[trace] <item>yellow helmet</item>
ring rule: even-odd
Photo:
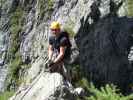
[[[61,26],[59,22],[55,21],[51,23],[50,28],[51,29],[60,29]]]

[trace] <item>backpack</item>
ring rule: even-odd
[[[71,38],[70,40],[68,32],[64,32],[66,31],[62,32],[62,35],[66,37],[68,39],[70,50],[68,51],[70,51],[67,55],[68,57],[64,59],[64,63],[69,64],[73,64],[78,62],[79,55],[79,51],[75,41],[74,38]]]
[[[69,34],[67,32],[63,31],[62,33],[61,31],[61,35],[58,39],[58,42],[62,40],[63,37],[66,37],[67,39],[67,48],[65,52],[64,59],[63,58],[64,62],[64,63],[68,64],[72,64],[76,62],[79,56],[79,51],[76,45],[74,38],[72,39],[69,38]],[[55,46],[56,42],[54,42],[52,41],[52,42],[54,46],[54,47],[58,47],[59,46]],[[57,56],[58,54],[58,53],[57,49],[54,51],[57,51]],[[52,36],[51,40],[53,40],[54,40]],[[56,58],[56,54],[55,57],[53,58]]]
[[[79,57],[79,50],[75,42],[74,38],[70,40],[71,45],[72,43],[70,50],[70,54],[68,58],[64,59],[64,63],[69,64],[74,64],[80,62],[78,61]]]

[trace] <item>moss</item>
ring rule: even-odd
[[[22,18],[23,14],[23,11],[21,7],[19,7],[14,11],[16,12],[13,12],[10,19],[10,23],[11,27],[10,26],[11,36],[11,49],[10,47],[9,51],[11,54],[15,54],[17,52],[20,45],[20,39],[19,32],[21,31],[23,24],[22,25],[23,21],[23,16]]]
[[[4,93],[0,93],[0,100],[7,100],[15,93],[12,91],[5,91]]]
[[[48,9],[49,11],[53,10],[53,4],[54,4],[53,0],[48,0]]]
[[[133,17],[133,0],[127,0],[127,14],[129,17]]]
[[[15,59],[13,60],[12,61],[9,65],[10,69],[10,76],[16,79],[18,78],[18,76],[19,72],[18,74],[20,67],[21,69],[22,61],[21,57],[18,51],[15,55]]]
[[[20,46],[20,41],[21,43],[20,38],[20,32],[22,28],[23,24],[22,25],[23,21],[23,14],[24,12],[21,7],[18,6],[15,11],[11,13],[10,22],[10,31],[11,33],[10,38],[11,36],[10,43],[10,47],[8,51],[8,59],[9,63],[12,59],[15,59],[15,55],[18,50]]]
[[[25,81],[24,78],[24,73],[19,74],[21,73],[19,72],[23,72],[25,70],[30,68],[31,66],[31,64],[25,64],[22,62],[22,58],[19,51],[17,51],[14,56],[14,59],[10,60],[9,65],[8,63],[9,69],[8,74],[6,79],[5,86],[5,90],[14,90],[15,91],[19,85]]]
[[[82,78],[81,81],[80,79],[78,85],[79,83],[81,87],[85,89],[86,93],[86,96],[82,97],[83,98],[79,100],[132,100],[133,96],[133,94],[132,94],[125,96],[121,93],[119,88],[116,86],[112,84],[106,84],[106,85],[99,88],[99,89],[95,87],[93,83],[89,82],[88,81],[86,78]]]
[[[70,38],[71,37],[74,37],[75,33],[73,30],[74,29],[69,26],[65,26],[64,30],[69,33]]]
[[[71,21],[67,22],[64,26],[64,30],[68,32],[70,36],[70,37],[74,37],[75,33],[76,34],[73,30],[74,26],[74,23]]]
[[[1,0],[0,3],[0,5],[2,5],[8,0]]]
[[[53,0],[40,0],[38,1],[39,15],[41,21],[43,18],[48,19],[49,18],[51,13],[53,9],[53,3],[54,5]]]
[[[9,64],[8,63],[9,69],[9,70],[6,80],[5,85],[5,87],[6,85],[5,90],[13,90],[11,89],[15,90],[17,86],[19,86],[20,85],[19,74],[22,64],[23,65],[21,57],[19,52],[18,51],[15,55],[15,58],[11,60]],[[10,88],[13,87],[12,89]]]
[[[15,11],[11,13],[10,20],[10,33],[11,31],[10,38],[10,46],[8,52],[8,56],[7,54],[8,58],[7,59],[9,67],[9,72],[7,76],[8,78],[6,80],[6,89],[9,90],[10,90],[11,85],[18,85],[19,81],[19,71],[21,68],[22,63],[23,65],[19,50],[20,46],[20,33],[22,29],[23,25],[23,14],[24,12],[20,6],[18,6]],[[12,83],[13,82],[15,83]]]
[[[80,65],[76,64],[77,65],[73,64],[71,66],[72,68],[71,73],[72,73],[71,77],[72,79],[73,85],[77,85],[76,84],[78,81],[79,80],[82,78],[82,71]]]

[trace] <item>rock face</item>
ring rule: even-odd
[[[8,14],[11,10],[12,5],[13,1],[13,0],[8,1],[4,1],[2,0],[0,3],[1,7],[0,5],[0,91],[4,91],[4,82],[6,78],[7,74],[7,60],[6,58],[8,57],[6,57],[9,44],[9,33],[10,35],[9,26],[9,18]]]
[[[47,49],[47,40],[50,33],[49,27],[50,23],[54,20],[58,20],[62,25],[62,26],[66,26],[70,29],[76,33],[78,32],[81,25],[80,20],[83,18],[81,17],[87,18],[88,14],[89,16],[88,20],[89,24],[90,24],[111,13],[112,13],[116,12],[118,16],[122,15],[120,12],[124,11],[118,8],[120,7],[123,8],[123,3],[121,3],[121,0],[111,0],[113,2],[111,3],[110,4],[110,0],[101,0],[102,1],[96,0],[56,0],[53,2],[53,6],[51,8],[52,12],[48,13],[44,13],[45,15],[43,19],[40,19],[40,17],[39,12],[40,14],[40,9],[38,6],[40,5],[40,1],[35,2],[35,0],[32,0],[26,5],[25,6],[28,7],[28,5],[32,8],[30,9],[26,8],[29,10],[26,13],[25,19],[25,23],[22,30],[21,35],[22,40],[21,43],[20,50],[22,57],[23,61],[26,62],[24,61],[34,62],[38,57],[42,55],[42,52],[45,52]],[[24,6],[25,2],[27,2],[24,0],[19,3]],[[49,5],[47,5],[45,6],[47,7],[43,6],[47,9]],[[46,19],[45,18],[49,16],[51,17]],[[48,3],[50,2],[46,1],[44,2]],[[112,4],[113,6],[113,7],[111,6]],[[115,6],[118,5],[118,7]],[[48,9],[47,12],[49,11]]]
[[[30,86],[24,89],[25,88],[18,90],[18,92],[11,98],[9,99],[12,100],[60,100],[58,99],[65,100],[77,100],[75,99],[74,99],[74,95],[71,94],[69,89],[65,86],[63,86],[63,78],[60,74],[56,73],[40,73],[36,79],[34,80]]]
[[[77,43],[80,49],[80,61],[82,66],[84,66],[84,71],[90,80],[94,82],[98,87],[107,83],[112,83],[118,85],[124,91],[129,91],[129,85],[133,83],[133,67],[129,61],[128,59],[128,55],[130,51],[131,46],[133,46],[132,27],[133,29],[133,19],[130,19],[125,17],[119,18],[116,16],[108,16],[106,17],[101,19],[97,22],[91,25],[88,24],[87,20],[85,21],[81,20],[82,26],[81,24],[80,30],[77,35]],[[80,38],[80,34],[84,34],[84,36]],[[81,39],[80,43],[79,43],[78,39]]]
[[[2,28],[5,34],[11,31],[7,28],[9,28],[15,24],[15,29],[17,29],[17,26],[21,27],[19,31],[15,30],[14,34],[20,37],[19,41],[15,41],[15,43],[20,42],[16,52],[19,51],[22,58],[22,63],[31,65],[31,68],[27,69],[24,75],[21,71],[21,75],[17,76],[21,79],[22,75],[24,76],[24,80],[23,84],[15,95],[10,100],[59,100],[59,98],[66,100],[74,100],[73,96],[70,91],[67,87],[62,85],[63,80],[61,75],[56,73],[41,73],[42,69],[45,65],[47,58],[48,38],[50,34],[49,26],[51,22],[55,20],[59,21],[62,25],[67,27],[76,34],[77,32],[76,38],[75,38],[79,48],[80,54],[80,60],[77,56],[73,56],[79,60],[85,72],[86,76],[99,86],[99,85],[107,83],[113,83],[119,85],[122,89],[124,86],[127,91],[129,83],[132,83],[132,66],[129,64],[128,57],[129,52],[132,45],[132,28],[133,23],[132,19],[122,18],[118,18],[126,15],[125,7],[126,3],[125,0],[6,0],[5,4],[2,8],[2,12],[0,14],[4,13],[5,11],[9,12],[9,16],[1,16],[0,25],[4,22],[5,24]],[[10,25],[8,23],[12,17],[11,13],[16,11],[18,20],[11,19],[15,22]],[[11,41],[11,35],[6,41]],[[20,66],[17,70],[22,69],[22,66],[18,65]],[[78,52],[73,53],[78,55]],[[22,15],[19,11],[23,12]],[[63,90],[64,92],[59,93]],[[21,17],[23,19],[18,19]],[[11,46],[10,42],[9,47]],[[13,33],[9,34],[12,35]]]

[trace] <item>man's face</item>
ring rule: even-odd
[[[52,34],[56,36],[58,36],[59,32],[60,34],[60,29],[51,29]]]

